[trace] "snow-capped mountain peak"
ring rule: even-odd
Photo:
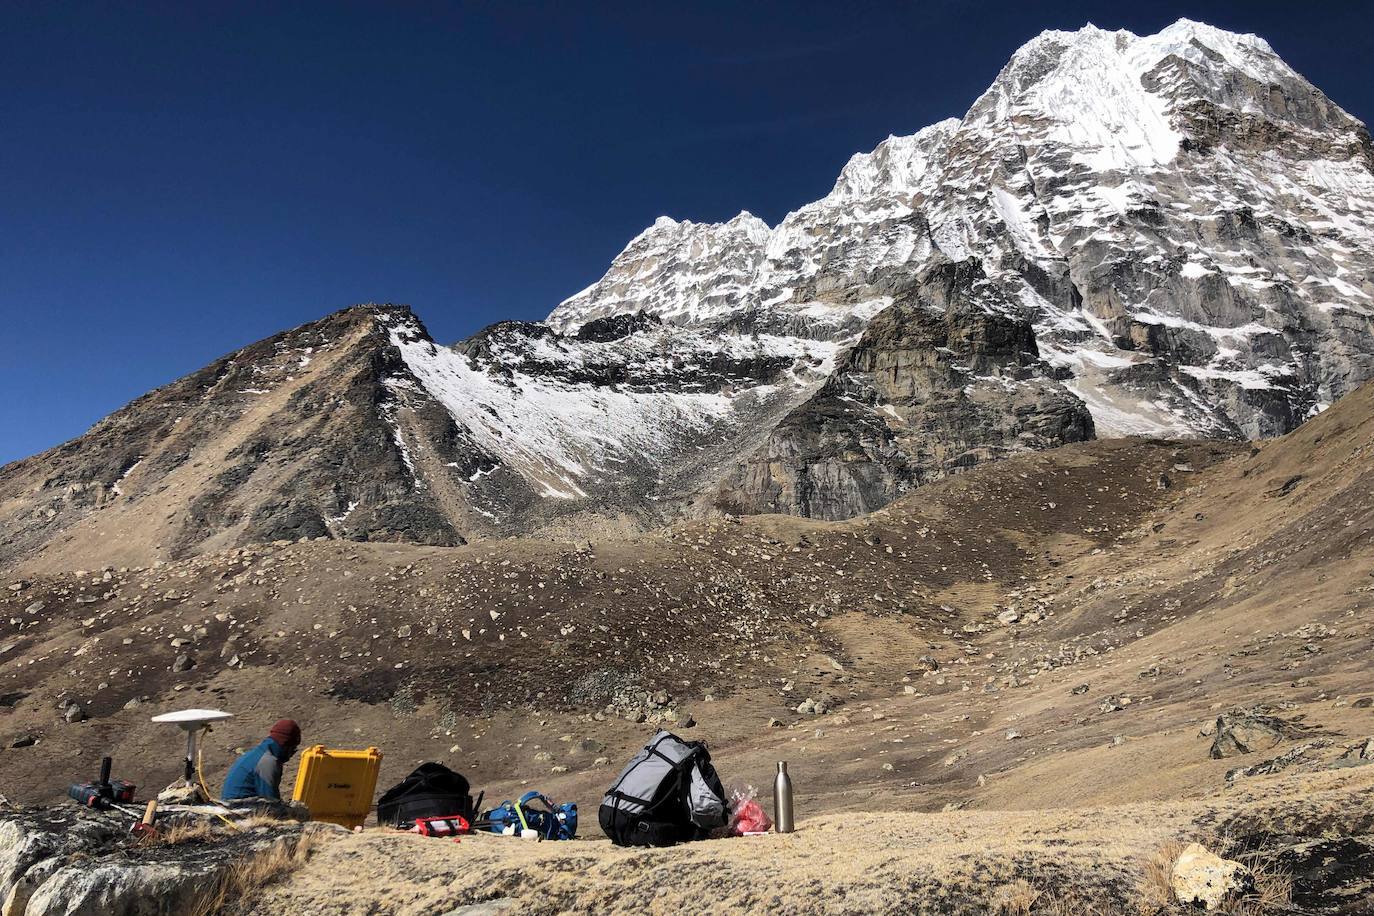
[[[959,125],[959,119],[950,118],[924,128],[911,136],[890,136],[879,144],[872,152],[855,154],[844,167],[826,201],[851,200],[855,201],[874,196],[912,196],[927,189],[934,175],[931,164],[938,163],[937,155],[945,140]]]
[[[789,214],[776,228],[681,224],[635,239],[598,284],[558,306],[549,322],[567,330],[595,317],[642,310],[674,325],[780,327],[814,337],[849,340],[880,307],[900,299],[920,274],[941,262],[972,262],[1037,324],[1040,349],[1096,414],[1100,431],[1264,435],[1284,431],[1370,375],[1370,312],[1374,310],[1374,156],[1366,129],[1285,64],[1264,40],[1183,18],[1153,36],[1097,28],[1043,32],[1021,47],[968,112],[851,157],[828,195]]]

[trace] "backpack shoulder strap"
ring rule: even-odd
[[[522,830],[526,830],[530,829],[524,811],[523,806],[520,801],[516,801],[512,805],[514,811],[520,823]]]
[[[620,788],[623,783],[636,768],[636,766],[629,766],[619,777],[606,793],[608,796],[646,806],[650,804],[652,800],[644,799],[621,792]],[[659,750],[659,745],[675,736],[665,732],[643,748],[643,752],[648,755],[659,757],[676,769],[678,762],[673,760]]]

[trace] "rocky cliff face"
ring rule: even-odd
[[[404,369],[387,382],[406,415],[438,407],[454,419],[468,459],[460,477],[461,498],[481,515],[485,532],[518,533],[549,525],[578,528],[585,516],[618,516],[631,527],[644,527],[681,510],[688,501],[720,479],[723,468],[755,447],[762,436],[829,376],[840,343],[775,334],[683,328],[637,313],[592,320],[566,335],[544,324],[507,322],[488,329],[455,348],[435,345],[415,321],[400,319],[387,328]],[[422,474],[427,479],[446,476],[447,462]],[[424,464],[424,444],[416,438],[415,460]]]
[[[963,295],[941,306],[936,304],[940,283],[966,266],[952,265],[924,282],[920,292],[887,308],[871,321],[858,341],[843,355],[822,388],[775,427],[763,446],[722,483],[718,498],[720,507],[740,513],[773,512],[840,520],[878,509],[909,488],[987,460],[1026,450],[1047,448],[1093,438],[1093,420],[1083,403],[1058,383],[1039,354],[1031,322]],[[982,295],[996,295],[995,289],[983,288]]]
[[[74,442],[0,470],[0,562],[55,545],[66,553],[179,555],[251,540],[322,536],[448,544],[473,536],[644,528],[681,514],[729,508],[842,518],[883,506],[907,488],[995,456],[1103,435],[1263,437],[1287,432],[1374,374],[1374,146],[1365,127],[1283,63],[1263,40],[1183,20],[1151,37],[1095,29],[1044,33],[1021,48],[968,112],[851,158],[828,195],[771,226],[746,213],[714,226],[661,218],[628,245],[601,280],[558,306],[544,323],[503,322],[452,348],[436,344],[408,309],[362,306],[247,348],[129,405]]]

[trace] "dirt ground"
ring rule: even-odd
[[[666,908],[683,906],[675,868],[711,869],[716,847],[768,850],[730,869],[871,854],[877,876],[937,842],[951,875],[982,860],[956,851],[948,836],[999,837],[1030,850],[1060,829],[1071,847],[1107,856],[1072,880],[998,870],[997,881],[1035,880],[1063,895],[1100,872],[1126,888],[1140,856],[1260,781],[1294,808],[1323,787],[1330,762],[1374,731],[1370,654],[1374,646],[1374,389],[1362,389],[1286,438],[1257,446],[1112,439],[994,463],[920,490],[876,515],[840,524],[774,516],[692,522],[645,537],[570,544],[521,538],[444,549],[337,542],[276,543],[150,566],[76,571],[29,566],[1,575],[0,633],[0,793],[21,802],[57,801],[69,782],[92,777],[102,754],[113,753],[117,777],[156,787],[175,777],[181,740],[147,719],[170,709],[211,705],[237,714],[206,742],[207,777],[211,782],[280,715],[300,719],[308,743],[383,749],[382,788],[429,759],[463,771],[492,803],[532,787],[582,806],[584,834],[596,836],[595,805],[620,765],[660,725],[708,742],[726,782],[766,784],[778,759],[789,760],[807,830],[792,838],[737,841],[665,853],[621,853],[592,842],[514,850],[484,838],[444,849],[456,861],[493,850],[486,875],[508,894],[537,868],[541,887],[596,868],[595,889],[567,892],[567,907],[601,911],[625,894],[615,862],[652,870]],[[1212,760],[1202,730],[1229,708],[1264,706],[1317,732],[1238,758]],[[738,872],[782,897],[740,906],[844,911],[876,906],[856,882],[822,878],[801,882]],[[1307,743],[1278,777],[1227,778],[1228,770],[1267,762]],[[368,834],[327,853],[360,855],[388,839]],[[427,846],[414,846],[418,869],[441,869]],[[796,711],[808,698],[828,708],[821,715]],[[927,893],[922,871],[904,900]],[[394,911],[360,899],[356,912]],[[888,820],[880,811],[925,813]]]
[[[1109,913],[1152,912],[1168,899],[1151,867],[1177,843],[1201,840],[1214,847],[1239,849],[1259,834],[1305,829],[1362,833],[1374,828],[1374,772],[1348,770],[1314,777],[1275,779],[1196,802],[1067,809],[904,814],[885,812],[876,804],[864,812],[803,818],[794,834],[706,841],[664,850],[620,850],[601,837],[562,843],[534,843],[487,835],[463,838],[460,844],[379,830],[330,838],[302,871],[252,900],[248,913],[362,914],[368,913],[427,914],[493,901],[488,912],[557,913],[834,913],[838,914],[1040,912]],[[1299,887],[1297,905],[1308,903]]]

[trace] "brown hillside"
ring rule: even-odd
[[[1086,443],[991,464],[928,487],[870,518],[833,524],[776,516],[686,524],[650,537],[577,546],[521,539],[446,549],[330,542],[279,543],[138,569],[30,574],[22,591],[4,591],[0,731],[7,792],[32,801],[51,799],[112,751],[125,778],[155,785],[175,775],[174,739],[146,722],[150,714],[184,706],[221,706],[240,716],[211,736],[206,758],[215,775],[277,715],[299,717],[310,741],[384,748],[386,785],[426,758],[450,762],[499,799],[529,785],[581,803],[589,817],[613,769],[660,721],[710,741],[727,780],[766,781],[774,759],[792,760],[804,816],[862,808],[1000,811],[1166,802],[1225,804],[1228,771],[1294,753],[1283,776],[1317,771],[1374,730],[1374,710],[1367,704],[1374,560],[1374,496],[1367,482],[1374,448],[1374,390],[1365,387],[1292,435],[1260,447],[1137,440]],[[1199,730],[1229,708],[1260,706],[1311,731],[1265,752],[1212,760]],[[87,720],[63,722],[60,699],[77,700]],[[830,708],[818,716],[794,710],[808,698]]]

